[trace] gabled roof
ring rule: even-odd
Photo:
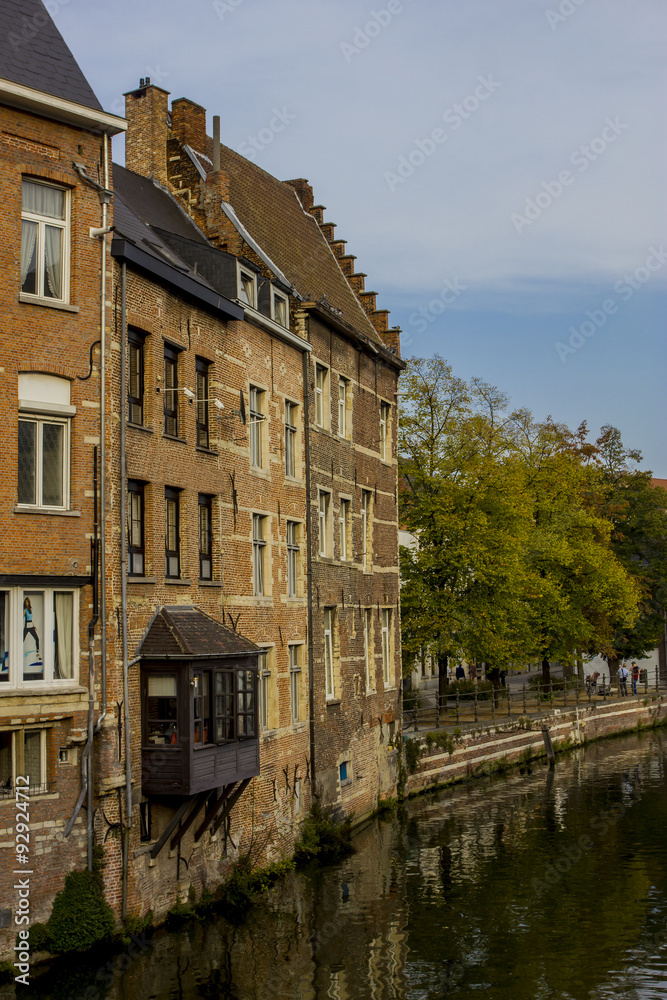
[[[185,606],[159,608],[149,625],[136,653],[143,659],[177,658],[181,659],[202,658],[229,658],[260,653],[260,648],[243,636],[222,625],[206,613],[194,607]]]
[[[113,188],[128,208],[146,225],[158,228],[196,242],[207,244],[205,236],[183,208],[172,195],[153,181],[115,163],[113,163]]]
[[[101,112],[102,107],[71,52],[44,6],[40,0],[0,0],[0,78]]]
[[[221,169],[229,175],[230,202],[240,222],[306,301],[324,302],[339,314],[341,319],[374,342],[383,343],[349,283],[315,218],[303,208],[294,188],[288,183],[279,180],[228,147],[221,145]],[[200,156],[200,164],[210,171],[210,161]]]

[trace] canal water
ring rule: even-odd
[[[358,852],[341,864],[315,873],[292,873],[238,926],[216,919],[175,934],[156,932],[146,951],[101,989],[96,967],[70,963],[31,986],[33,996],[75,1000],[80,997],[143,1000],[429,1000],[487,997],[496,1000],[647,1000],[667,997],[667,732],[656,731],[591,745],[560,757],[553,772],[541,764],[410,801],[402,815],[367,827],[355,840]]]

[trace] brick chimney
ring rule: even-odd
[[[171,127],[173,135],[184,145],[188,145],[197,152],[207,154],[206,110],[201,106],[186,98],[180,98],[172,101],[172,110]]]
[[[141,79],[139,88],[125,94],[125,115],[128,121],[125,159],[127,168],[145,177],[152,177],[162,185],[167,186],[168,99],[170,92],[150,84],[150,78]]]

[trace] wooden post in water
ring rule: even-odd
[[[549,730],[547,726],[543,724],[542,731],[543,739],[547,756],[549,761],[549,768],[552,769],[555,765],[555,755]]]

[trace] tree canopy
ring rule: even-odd
[[[416,537],[416,545],[402,550],[402,625],[406,665],[425,644],[440,656],[482,661],[498,669],[536,661],[571,660],[578,650],[615,657],[621,647],[638,649],[644,639],[651,649],[667,586],[664,521],[667,493],[650,488],[650,474],[629,471],[628,464],[638,457],[624,449],[617,431],[605,427],[598,441],[590,443],[585,423],[575,433],[551,420],[536,421],[527,410],[510,410],[507,398],[497,389],[475,378],[468,383],[457,377],[444,359],[411,359],[401,381],[400,470],[402,526]],[[654,496],[663,493],[663,506]]]

